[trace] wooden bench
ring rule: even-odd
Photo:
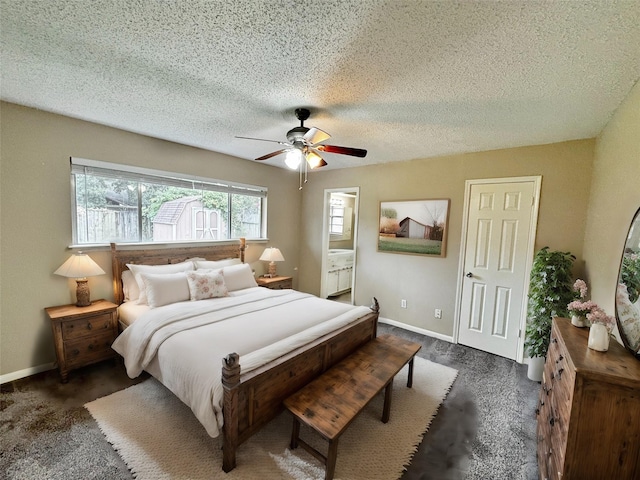
[[[299,445],[325,464],[325,480],[331,480],[334,476],[339,438],[348,426],[373,398],[385,387],[385,393],[382,422],[387,423],[390,416],[393,378],[408,362],[409,368],[407,387],[412,388],[414,355],[422,348],[419,344],[390,335],[383,335],[372,340],[284,401],[284,405],[293,415],[293,427],[290,448],[295,449]],[[323,437],[329,443],[328,454],[324,455],[299,438],[301,421]]]

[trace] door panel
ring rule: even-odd
[[[459,343],[512,359],[516,358],[518,350],[519,332],[526,292],[526,273],[528,262],[529,240],[533,219],[535,184],[532,180],[509,183],[481,183],[471,185],[469,199],[464,258],[464,276],[462,287],[458,339]]]

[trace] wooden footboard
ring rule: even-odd
[[[354,323],[319,338],[315,341],[246,374],[242,374],[238,355],[234,352],[223,359],[222,380],[224,391],[223,413],[224,417],[223,437],[223,470],[229,473],[236,465],[236,451],[239,446],[283,410],[283,400],[298,390],[332,366],[376,336],[379,308],[378,303],[375,298],[372,312]]]

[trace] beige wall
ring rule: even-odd
[[[589,213],[584,242],[584,255],[589,283],[591,287],[592,299],[607,311],[610,316],[614,314],[614,299],[621,257],[629,226],[635,212],[640,206],[640,82],[636,84],[597,139],[596,144],[591,193],[588,205]]]
[[[50,324],[43,309],[48,306],[75,302],[75,282],[52,274],[72,253],[67,247],[71,243],[70,156],[185,173],[269,187],[268,207],[270,212],[268,223],[269,245],[279,246],[286,260],[277,266],[281,274],[293,274],[298,256],[298,243],[293,233],[299,229],[301,195],[298,189],[298,175],[285,170],[195,148],[185,146],[3,102],[0,106],[0,233],[0,374],[7,374],[41,366],[55,360]],[[89,252],[108,274],[88,280],[93,298],[113,299],[110,280],[111,265],[108,252],[104,249]],[[249,244],[247,255],[248,261],[255,262],[266,244]],[[261,273],[262,262],[257,262],[254,267]]]
[[[320,284],[323,192],[325,188],[360,187],[360,213],[357,252],[356,303],[368,305],[374,295],[381,302],[381,316],[446,336],[453,336],[454,313],[461,237],[465,180],[474,179],[542,175],[542,184],[536,250],[546,245],[553,249],[568,250],[581,259],[592,166],[594,139],[556,144],[510,149],[314,173],[304,188],[300,268],[300,289],[319,294]],[[422,199],[428,198],[451,198],[451,205],[446,258],[437,258],[377,252],[379,201]],[[442,309],[442,319],[434,319],[434,308]],[[400,299],[407,299],[407,309],[400,308]]]

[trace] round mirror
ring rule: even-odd
[[[636,213],[631,223],[622,256],[616,293],[616,316],[619,333],[626,348],[640,359],[640,208]]]

